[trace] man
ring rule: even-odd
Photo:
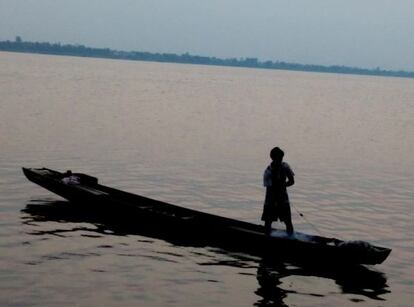
[[[265,222],[265,230],[266,234],[271,234],[271,225],[273,221],[279,220],[285,223],[287,232],[290,236],[294,231],[291,218],[291,212],[288,194],[287,193],[287,187],[291,186],[295,183],[294,178],[294,174],[289,165],[285,162],[283,162],[284,152],[279,147],[275,147],[270,152],[271,163],[265,170],[263,179],[266,189],[266,193],[263,212],[261,219]]]

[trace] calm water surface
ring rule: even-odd
[[[234,306],[270,305],[307,306],[357,305],[364,306],[411,306],[414,299],[414,181],[414,81],[409,79],[372,77],[121,61],[6,53],[0,54],[0,306],[54,305],[197,306],[225,305]],[[212,247],[185,246],[180,238],[168,239],[153,233],[123,230],[69,205],[58,197],[26,181],[19,167],[45,167],[86,172],[99,177],[103,184],[195,209],[252,222],[259,223],[263,200],[262,173],[268,162],[268,150],[277,144],[286,150],[286,158],[296,173],[297,184],[290,189],[296,230],[350,240],[361,239],[394,249],[390,258],[380,266],[363,268],[354,272],[295,267],[285,263],[269,263],[265,260]]]

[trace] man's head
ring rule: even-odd
[[[270,152],[270,158],[274,161],[281,162],[284,156],[284,152],[278,147],[274,147]]]

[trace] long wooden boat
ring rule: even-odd
[[[198,240],[202,245],[210,245],[266,257],[273,255],[279,259],[285,258],[290,260],[311,263],[325,263],[345,265],[373,264],[380,264],[389,256],[391,249],[372,245],[362,241],[344,241],[334,238],[329,238],[297,232],[289,236],[285,231],[273,229],[270,235],[265,235],[263,226],[236,220],[181,207],[130,193],[99,184],[97,178],[82,173],[60,172],[45,168],[23,168],[24,175],[31,181],[60,196],[72,202],[76,205],[88,206],[97,212],[104,211],[114,218],[121,219],[125,223],[138,225],[143,224],[159,229],[159,231],[180,233],[184,237],[190,238],[193,242]]]

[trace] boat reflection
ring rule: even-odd
[[[245,267],[246,259],[257,268],[258,289],[254,293],[260,297],[255,306],[288,306],[283,302],[289,293],[299,293],[294,290],[286,290],[283,286],[283,279],[290,276],[317,277],[331,279],[338,285],[342,293],[360,295],[373,300],[384,300],[381,296],[390,292],[385,275],[381,272],[376,271],[364,266],[341,267],[287,262],[286,259],[278,259],[267,257],[244,256],[239,253],[225,249],[219,245],[215,246],[213,241],[197,237],[167,228],[160,227],[158,223],[155,228],[152,222],[140,220],[138,224],[136,217],[116,215],[111,212],[106,213],[93,207],[80,204],[75,204],[64,201],[52,201],[39,200],[28,203],[23,211],[22,222],[28,226],[35,222],[46,222],[50,221],[66,223],[90,223],[95,227],[80,226],[75,229],[54,229],[35,232],[39,235],[46,234],[60,235],[64,232],[71,232],[75,230],[85,230],[105,235],[109,233],[113,235],[138,235],[163,240],[178,246],[205,247],[217,247],[214,251],[219,254],[225,254],[235,261],[211,261],[199,265],[220,265],[240,267]],[[320,294],[308,293],[302,293],[306,295],[320,296]]]
[[[389,293],[386,277],[383,273],[371,270],[363,266],[351,267],[353,268],[345,267],[337,268],[317,266],[296,267],[282,262],[274,262],[273,260],[264,258],[260,261],[257,273],[257,278],[259,286],[255,293],[263,298],[258,301],[256,305],[261,306],[267,306],[271,305],[284,306],[283,299],[290,293],[298,293],[297,291],[291,290],[285,290],[283,287],[283,279],[290,276],[311,276],[330,279],[334,280],[343,293],[361,295],[373,300],[383,301],[382,295]],[[301,293],[301,294],[313,296],[323,296],[322,294],[312,293]],[[358,300],[353,299],[354,303]]]

